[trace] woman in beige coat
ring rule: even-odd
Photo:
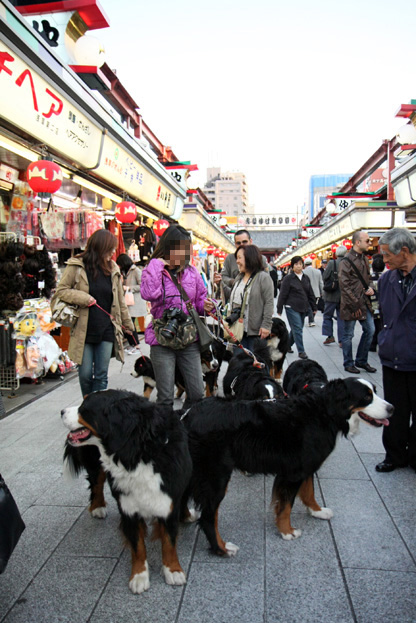
[[[108,382],[108,367],[113,352],[118,360],[124,362],[123,337],[122,325],[131,333],[134,328],[124,298],[122,279],[118,266],[111,259],[117,246],[117,238],[107,230],[97,230],[88,240],[85,251],[68,261],[67,267],[57,288],[56,297],[65,302],[79,306],[79,318],[71,333],[68,351],[69,357],[79,365],[79,379],[83,397],[94,391],[106,389]]]

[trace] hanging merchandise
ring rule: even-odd
[[[140,260],[145,260],[149,259],[153,251],[154,247],[156,243],[156,237],[152,229],[146,225],[141,225],[136,228],[134,235],[134,240],[138,247],[140,255]]]
[[[79,209],[71,210],[58,208],[51,211],[50,209],[45,211],[35,210],[32,216],[38,221],[32,228],[35,233],[37,225],[38,231],[42,241],[49,251],[53,251],[65,248],[73,249],[85,247],[88,238],[98,229],[103,229],[103,216],[90,210]]]
[[[0,244],[0,310],[17,311],[23,306],[23,293],[25,285],[23,276],[21,270],[21,258],[23,254],[24,246],[23,244],[14,240],[6,240]]]

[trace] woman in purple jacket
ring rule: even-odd
[[[164,233],[160,239],[149,263],[142,272],[141,293],[143,300],[150,301],[152,316],[156,319],[161,318],[165,310],[180,310],[189,316],[183,297],[172,279],[170,272],[174,274],[199,314],[213,310],[214,305],[207,297],[207,291],[201,276],[195,268],[189,264],[191,253],[191,240],[188,231],[180,226],[172,225]],[[183,408],[187,408],[193,403],[203,397],[204,388],[199,347],[196,341],[182,350],[176,350],[159,344],[156,338],[152,323],[145,330],[145,342],[150,345],[150,357],[154,369],[157,391],[157,403],[173,407],[175,367],[179,367],[185,381],[186,397]]]

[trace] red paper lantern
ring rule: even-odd
[[[215,255],[213,256],[219,258],[221,254],[221,253],[220,249],[215,249],[213,254]]]
[[[336,250],[338,247],[338,245],[334,244],[331,245],[331,250],[332,254],[335,254]]]
[[[316,255],[315,253],[312,253],[308,256],[313,260],[315,260],[317,256]]]
[[[207,253],[208,255],[212,255],[214,253],[215,247],[213,245],[209,245],[207,248]]]
[[[163,235],[163,234],[169,226],[170,225],[168,221],[163,219],[158,219],[160,220],[155,221],[153,225],[153,230],[155,234],[159,237]]]
[[[115,216],[118,221],[123,224],[132,223],[135,221],[137,214],[137,210],[135,204],[131,202],[127,201],[122,201],[116,205],[115,212]]]
[[[347,239],[344,239],[342,243],[346,248],[349,251],[352,247],[353,245],[351,240]]]
[[[58,164],[48,160],[38,160],[28,165],[27,172],[27,180],[30,187],[34,192],[43,193],[54,193],[61,187],[63,178],[62,171]]]

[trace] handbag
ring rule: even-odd
[[[25,526],[15,501],[10,491],[1,475],[0,476],[0,574],[4,572],[10,557],[21,536]]]
[[[317,310],[321,312],[324,312],[325,306],[325,302],[323,298],[321,297],[317,297],[316,302],[317,306]]]
[[[336,260],[333,260],[334,264],[334,270],[332,276],[324,281],[323,290],[326,292],[330,293],[334,293],[338,291],[339,287],[338,273],[337,270]]]
[[[164,334],[169,328],[168,325],[172,323],[172,319],[169,314],[170,310],[165,310],[165,311],[161,319],[153,319],[153,328],[159,345],[171,348],[175,350],[181,350],[185,348],[196,340],[197,332],[196,326],[194,320],[191,316],[186,316],[186,320],[182,321],[177,320],[177,327],[175,332],[171,336]]]
[[[224,330],[224,338],[226,341],[237,342],[241,342],[244,334],[244,313],[250,289],[251,286],[257,276],[258,272],[253,278],[249,280],[245,287],[244,292],[240,314],[239,318],[235,322],[230,325],[224,320],[223,322]]]
[[[74,304],[67,303],[60,298],[58,293],[56,291],[51,300],[51,314],[52,320],[61,325],[67,327],[74,328],[78,320],[79,314],[79,306]],[[74,286],[77,286],[79,279],[81,269],[79,267],[75,275],[75,281]]]
[[[126,290],[125,295],[125,302],[127,306],[133,306],[135,301],[134,300],[134,295],[132,291],[128,290]]]
[[[213,342],[215,338],[192,304],[186,292],[176,278],[174,274],[170,273],[172,280],[176,285],[184,300],[190,316],[192,317],[196,327],[199,339],[199,348],[201,353],[205,352]]]

